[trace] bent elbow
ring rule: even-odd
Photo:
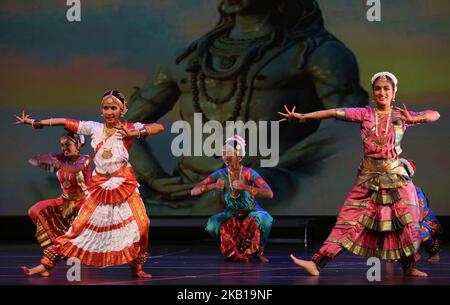
[[[439,112],[435,111],[436,121],[440,119],[440,113]]]

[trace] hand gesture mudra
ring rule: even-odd
[[[58,170],[61,165],[60,161],[54,156],[50,153],[46,154],[40,154],[33,157],[33,158],[29,159],[29,163],[33,165],[41,168],[45,170],[52,171]]]
[[[233,188],[237,190],[243,190],[244,188],[244,184],[242,180],[236,180],[232,182]]]
[[[295,118],[299,119],[301,123],[305,123],[306,122],[305,115],[300,113],[296,113],[295,111],[296,107],[295,105],[292,109],[293,110],[289,110],[285,104],[284,106],[284,110],[285,108],[286,113],[280,112],[277,113],[284,117],[277,122],[281,122]]]
[[[18,120],[14,123],[17,125],[21,125],[22,124],[27,125],[25,124],[32,125],[33,121],[33,120],[30,115],[25,113],[23,110],[21,116],[15,115],[15,118]]]
[[[122,124],[121,122],[119,126],[117,126],[117,130],[121,135],[124,138],[128,138],[133,136],[133,135],[132,131],[128,128],[128,123],[127,121],[123,123]]]
[[[217,182],[216,183],[216,189],[219,190],[223,190],[225,186],[225,183],[223,179],[222,178],[218,178]]]
[[[395,107],[396,111],[394,113],[394,117],[395,119],[399,119],[403,121],[408,124],[414,124],[415,122],[414,118],[409,112],[405,104],[403,104],[403,108]]]

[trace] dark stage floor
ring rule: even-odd
[[[81,282],[69,282],[66,277],[68,267],[63,260],[53,271],[49,278],[33,277],[29,278],[22,274],[20,266],[24,265],[31,266],[37,263],[40,256],[40,251],[36,245],[0,245],[0,284],[7,285],[13,285],[80,284],[94,285],[96,284],[111,285],[223,285],[364,285],[368,284],[395,285],[403,284],[416,285],[450,284],[450,256],[445,248],[441,253],[441,261],[436,264],[428,263],[424,256],[419,264],[419,268],[429,274],[428,278],[406,278],[402,276],[400,265],[395,263],[392,273],[388,273],[383,262],[381,264],[381,282],[369,282],[365,276],[370,266],[366,266],[366,259],[347,253],[342,254],[323,271],[320,277],[311,277],[292,263],[288,256],[291,251],[296,255],[305,258],[310,258],[317,247],[304,248],[302,244],[280,244],[272,243],[267,246],[266,254],[271,261],[267,264],[255,263],[235,263],[225,262],[220,254],[217,244],[209,242],[186,245],[168,244],[153,244],[150,250],[152,255],[144,268],[154,276],[150,279],[135,279],[131,277],[127,266],[119,266],[102,268],[83,266],[81,270]]]

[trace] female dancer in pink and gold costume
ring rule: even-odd
[[[83,203],[82,207],[67,233],[57,238],[54,245],[44,250],[44,254],[40,265],[26,271],[26,275],[42,274],[54,267],[61,256],[78,258],[83,264],[98,266],[106,266],[122,264],[129,264],[135,276],[140,277],[151,277],[141,269],[147,258],[148,234],[149,222],[144,205],[138,190],[138,184],[132,168],[128,161],[129,151],[134,139],[147,135],[160,133],[164,128],[159,124],[123,123],[119,119],[127,112],[127,103],[120,92],[113,90],[106,92],[103,96],[100,109],[105,122],[81,121],[65,118],[41,120],[34,120],[24,113],[18,119],[17,124],[29,124],[36,128],[41,128],[45,126],[63,126],[74,133],[92,136],[91,144],[95,151],[94,162],[95,166],[90,193]]]
[[[313,256],[312,261],[301,260],[291,255],[293,262],[313,275],[318,275],[328,261],[340,253],[344,248],[355,254],[370,257],[376,257],[387,260],[401,260],[405,275],[422,277],[428,275],[416,268],[415,263],[419,257],[418,251],[421,239],[419,228],[420,212],[416,190],[409,174],[399,157],[401,152],[400,143],[403,135],[408,127],[421,123],[433,122],[439,119],[439,112],[428,110],[420,113],[408,111],[405,105],[393,111],[392,107],[397,89],[397,78],[390,72],[381,72],[374,75],[372,79],[373,96],[377,107],[331,109],[304,114],[296,113],[294,108],[291,112],[285,107],[286,113],[278,112],[284,117],[280,122],[294,117],[304,123],[312,119],[321,119],[334,118],[345,121],[359,123],[361,127],[361,136],[363,141],[364,157],[358,171],[356,184],[348,195],[339,213],[335,226],[319,251]]]

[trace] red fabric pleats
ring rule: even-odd
[[[255,219],[247,217],[242,220],[235,217],[231,217],[220,226],[220,236],[221,244],[220,249],[223,255],[227,257],[231,257],[237,254],[236,251],[243,255],[253,254],[258,252],[260,245],[260,237],[261,233],[259,228]]]
[[[118,204],[123,202],[127,200],[134,192],[138,184],[134,172],[131,167],[123,167],[111,176],[100,175],[98,174],[92,177],[92,183],[90,191],[91,192],[90,197],[94,199],[95,202],[105,204]],[[117,177],[122,177],[126,179],[120,186],[116,188],[111,190],[107,190],[101,187],[102,184],[107,182],[112,176]]]

